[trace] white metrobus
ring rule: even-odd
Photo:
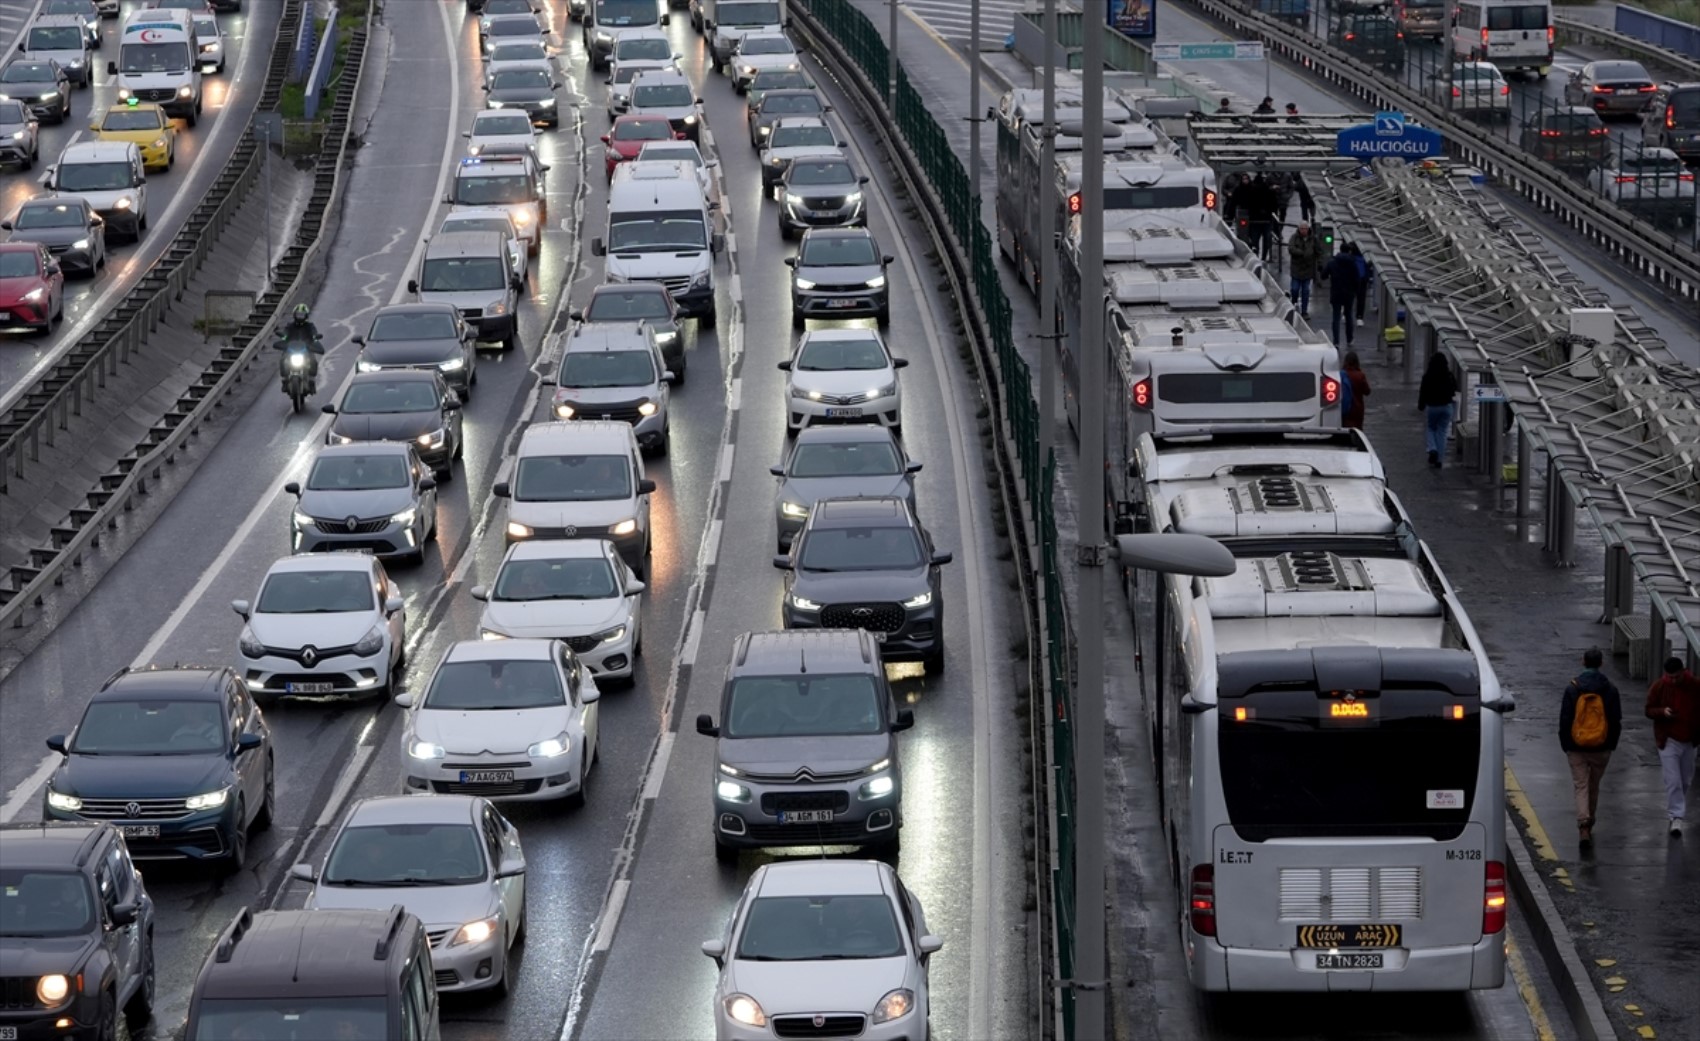
[[[1392,493],[1360,432],[1234,432],[1143,439],[1138,465],[1147,478],[1141,516],[1147,530],[1202,533],[1223,539],[1239,562],[1233,576],[1201,579],[1132,572],[1142,695],[1151,719],[1168,851],[1180,899],[1179,926],[1190,980],[1204,991],[1456,991],[1495,988],[1503,983],[1506,903],[1502,715],[1512,708],[1462,607]]]

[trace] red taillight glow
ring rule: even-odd
[[[1616,183],[1622,184],[1631,183],[1635,183],[1638,178],[1634,175],[1619,175],[1615,177]]]
[[[1608,130],[1603,127],[1599,127],[1590,129],[1589,134],[1592,136],[1604,136],[1608,134]]]
[[[1452,96],[1455,98],[1462,98],[1462,92],[1460,88],[1455,85],[1452,89]]]
[[[1403,32],[1396,32],[1396,39],[1403,39]]]
[[[1593,89],[1595,93],[1602,94],[1610,94],[1614,90],[1611,87],[1602,85],[1596,85]]]
[[[1667,129],[1674,128],[1676,124],[1675,121],[1675,110],[1674,105],[1667,105],[1664,122]]]
[[[1500,95],[1510,95],[1509,85],[1507,84],[1502,84],[1500,91]]]
[[[1328,376],[1322,376],[1321,381],[1321,394],[1324,407],[1340,404],[1341,388],[1339,380]]]
[[[1193,931],[1202,936],[1211,937],[1216,936],[1216,918],[1214,902],[1213,865],[1197,865],[1192,868],[1189,902],[1190,923]]]
[[[1507,888],[1505,865],[1501,862],[1487,861],[1485,867],[1483,934],[1496,934],[1503,931],[1506,922]],[[1193,877],[1196,893],[1196,869]]]
[[[1151,405],[1151,383],[1149,379],[1137,381],[1131,389],[1131,399],[1134,406],[1140,409],[1149,409]]]
[[[1555,138],[1560,136],[1560,131],[1548,129],[1540,131],[1540,136],[1544,138]]]
[[[1547,29],[1547,37],[1550,48],[1555,42],[1555,27],[1549,26]]]
[[[1639,92],[1644,93],[1653,93],[1657,88],[1651,84],[1647,84],[1638,87]]]
[[[1355,34],[1350,32],[1349,32],[1344,35],[1344,40],[1349,41],[1355,39]]]
[[[1075,192],[1070,195],[1068,199],[1068,211],[1072,214],[1078,214],[1082,212],[1083,204],[1083,198],[1081,192]]]
[[[1481,41],[1485,52],[1489,42],[1489,31],[1486,27],[1481,30]]]
[[[1218,200],[1218,192],[1211,190],[1206,190],[1204,194],[1204,204],[1206,209],[1213,210],[1216,208]]]
[[[1683,173],[1679,175],[1679,181],[1693,183],[1696,179],[1696,175],[1692,173]]]

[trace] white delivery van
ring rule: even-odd
[[[609,282],[658,282],[667,288],[682,316],[700,318],[705,328],[714,328],[716,317],[714,274],[715,257],[723,248],[724,236],[715,230],[718,203],[706,202],[694,165],[687,161],[653,161],[619,164],[609,188],[607,237],[593,240],[592,254],[605,257]]]
[[[625,33],[641,29],[652,29],[667,25],[670,19],[666,11],[658,6],[655,0],[591,0],[582,22],[583,43],[593,70],[600,71],[608,69],[616,41]]]
[[[1553,63],[1555,32],[1552,5],[1548,0],[1459,0],[1452,18],[1452,44],[1455,60],[1489,62],[1505,72],[1527,71],[1545,79]]]
[[[123,101],[133,98],[158,104],[171,116],[184,119],[191,127],[195,125],[202,106],[202,84],[194,24],[190,12],[180,9],[148,9],[134,12],[126,19],[120,39],[118,60],[108,63],[108,74],[117,77],[118,100]]]
[[[714,67],[718,69],[729,64],[733,51],[741,39],[747,34],[780,32],[788,21],[782,0],[712,0],[702,12],[702,20]]]

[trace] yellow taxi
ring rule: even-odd
[[[131,142],[138,146],[146,169],[168,169],[174,164],[176,128],[169,116],[157,104],[132,101],[124,105],[114,106],[89,126],[101,141]]]

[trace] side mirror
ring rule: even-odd
[[[484,92],[489,92],[490,88],[488,84],[484,84],[480,86],[480,90]]]
[[[701,949],[702,953],[713,960],[717,966],[723,967],[724,963],[725,943],[719,940],[711,940],[701,943]]]
[[[112,925],[116,927],[125,927],[134,923],[137,919],[139,911],[139,904],[133,901],[128,901],[114,906],[109,913]]]
[[[596,703],[600,698],[600,691],[596,686],[591,685],[584,688],[580,691],[580,699],[581,703],[587,705]]]
[[[788,571],[793,570],[793,565],[789,554],[775,554],[772,559],[773,565],[775,568]]]
[[[503,878],[523,876],[526,872],[525,861],[521,858],[504,858],[496,870],[496,878]]]
[[[632,577],[628,577],[625,588],[626,595],[636,595],[645,591],[647,587],[645,582]]]
[[[457,411],[463,408],[463,404],[459,398],[451,396],[444,399],[442,407],[445,412]]]
[[[293,865],[289,872],[289,877],[310,883],[316,883],[318,875],[317,871],[311,864],[303,862]]]
[[[404,608],[404,601],[402,597],[391,596],[385,600],[384,608],[386,615],[392,615],[400,611]]]
[[[870,179],[866,176],[862,176],[858,178],[858,184],[863,185],[870,183]]]
[[[12,230],[13,226],[12,222],[9,220],[0,220],[0,229],[8,230]]]
[[[462,132],[460,136],[463,138],[470,139],[473,135],[469,132]]]
[[[539,171],[545,173],[551,170],[552,166],[548,164],[539,164]]]
[[[411,294],[418,294],[420,291],[418,281],[410,279],[407,284],[407,291]]]
[[[665,370],[662,375],[663,382],[670,384],[674,384],[678,382],[677,374],[671,370]]]
[[[912,728],[914,724],[913,710],[907,709],[899,709],[891,726],[893,732],[905,731]]]
[[[421,478],[418,484],[419,491],[429,491],[433,490],[437,487],[437,483],[434,477],[426,476],[428,477]]]
[[[489,597],[489,590],[484,585],[474,585],[469,591],[472,598],[482,602],[487,602]]]
[[[350,342],[357,345],[365,345],[365,339],[363,335],[357,334],[350,337]]]
[[[442,199],[443,203],[452,205],[455,201],[452,194],[445,194]]]
[[[783,262],[786,267],[795,268],[797,263],[797,258],[793,256],[784,258]]]
[[[717,201],[710,201],[707,207],[711,212],[719,212],[721,208],[721,204]]]
[[[251,605],[250,601],[242,599],[231,600],[231,606],[234,612],[240,617],[244,619],[249,619],[251,612]]]
[[[393,698],[394,703],[400,707],[405,708],[410,708],[414,706],[415,702],[415,695],[411,692],[403,691],[395,694]]]
[[[557,377],[552,375],[541,377],[539,381],[541,386],[554,387],[559,385]]]
[[[894,369],[906,368],[910,363],[907,359],[894,357],[892,360],[892,365]]]
[[[784,371],[791,371],[793,367],[792,361],[788,360],[776,363],[777,370]]]
[[[252,733],[243,733],[238,738],[236,750],[239,753],[250,751],[261,747],[264,742],[260,735]]]
[[[923,467],[923,463],[919,462],[909,462],[906,466],[906,472],[911,474],[920,472]]]
[[[953,553],[946,551],[944,552],[934,552],[931,556],[931,563],[934,567],[949,564],[953,561]]]
[[[91,213],[88,227],[92,230],[104,227],[105,220],[97,214]]]
[[[781,465],[775,465],[770,467],[770,474],[776,477],[783,478],[785,475],[785,468]]]
[[[610,135],[601,135],[600,140],[604,145],[610,144]]]
[[[509,498],[511,495],[511,488],[508,482],[498,482],[492,486],[491,494],[499,498]]]
[[[603,238],[597,237],[592,239],[591,248],[592,255],[598,257],[605,256],[606,250]]]
[[[638,482],[638,495],[653,493],[656,489],[656,483],[651,479],[644,478]]]
[[[298,482],[289,482],[284,485],[284,489],[286,493],[299,497],[301,493],[301,489]]]
[[[49,736],[46,740],[46,745],[50,750],[63,754],[67,754],[67,736],[63,734]]]
[[[848,147],[847,142],[841,140],[836,142],[838,148],[843,148]]]
[[[717,232],[711,236],[711,253],[718,254],[725,250],[725,234]],[[717,209],[719,204],[711,204],[711,209]]]
[[[698,714],[696,721],[696,728],[698,733],[704,736],[715,737],[720,736],[720,728],[715,725],[712,718],[709,714]]]
[[[1181,699],[1180,706],[1184,714],[1200,714],[1210,710],[1216,706],[1199,702],[1189,693]]]
[[[511,275],[509,282],[510,288],[515,292],[522,292],[524,289],[524,282],[516,275]]]
[[[328,415],[335,415],[338,413],[335,404],[327,403],[321,407],[321,412]]]
[[[117,75],[118,71],[118,67],[116,61],[109,61],[107,64],[107,69],[108,75]]]
[[[576,309],[569,311],[569,319],[576,322],[584,322],[584,311]]]
[[[882,259],[882,265],[889,265],[896,259],[891,255],[884,255]]]
[[[60,274],[62,269],[60,265],[56,262],[50,262],[46,268],[46,273],[50,275]]]
[[[943,939],[934,935],[928,934],[920,937],[917,942],[917,947],[922,956],[929,956],[939,951],[944,945]]]
[[[661,24],[666,25],[670,23],[670,14],[664,12],[661,16]]]

